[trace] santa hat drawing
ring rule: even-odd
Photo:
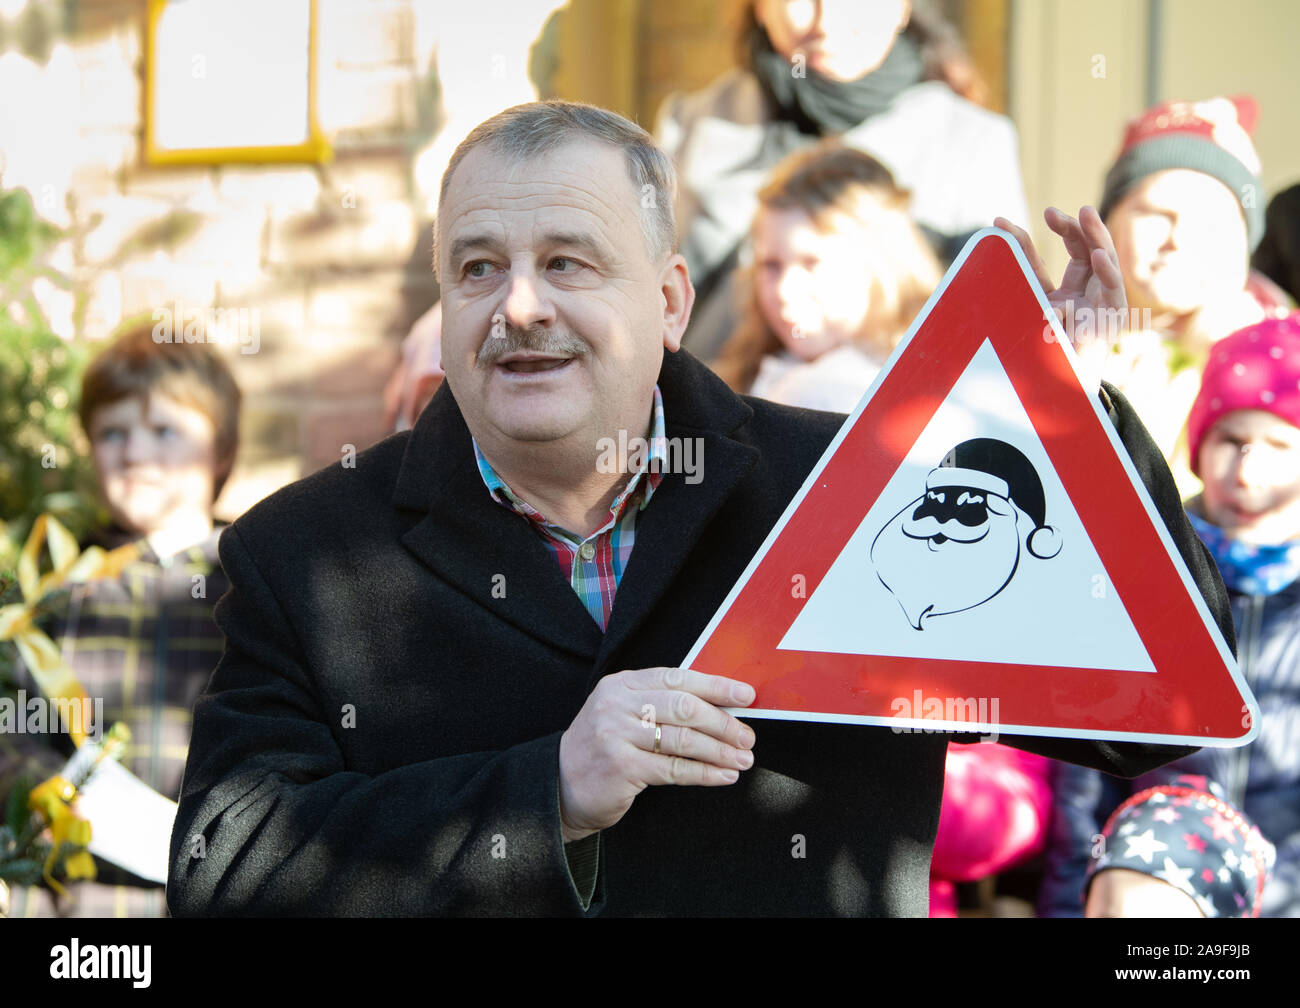
[[[994,494],[1009,500],[1034,522],[1034,527],[1026,538],[1026,548],[1035,558],[1050,559],[1059,553],[1062,543],[1060,535],[1055,528],[1046,524],[1045,499],[1041,481],[1033,465],[1023,453],[1007,442],[992,438],[975,438],[960,443],[947,453],[937,468],[931,471],[926,481],[927,490],[949,487],[975,489]]]

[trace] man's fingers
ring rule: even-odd
[[[738,781],[740,771],[753,765],[754,730],[726,712],[720,705],[743,707],[755,701],[754,688],[742,682],[689,669],[662,667],[621,671],[601,679],[560,741],[560,808],[562,833],[567,843],[618,822],[644,787],[665,784],[720,786]]]
[[[1092,247],[1104,249],[1111,258],[1118,260],[1112,236],[1095,208],[1086,205],[1080,209],[1079,218],[1079,226]]]
[[[1093,249],[1091,263],[1094,272],[1103,288],[1107,293],[1109,303],[1117,307],[1125,307],[1127,303],[1123,278],[1122,274],[1116,262],[1101,249]]]
[[[666,726],[689,727],[721,741],[743,748],[751,748],[754,742],[754,730],[717,706],[694,694],[681,690],[637,691],[636,699],[640,705],[636,712],[642,719],[644,728],[652,738],[654,724]]]
[[[737,782],[740,773],[753,765],[754,758],[748,747],[738,748],[700,731],[683,725],[660,724],[655,727],[659,734],[659,747],[656,753],[652,745],[653,735],[649,735],[637,762],[639,776],[646,785],[721,786]],[[753,745],[752,730],[749,734],[748,744]]]
[[[631,671],[627,674],[632,688],[642,690],[678,690],[686,692],[714,705],[744,707],[753,702],[756,696],[753,687],[741,681],[703,673],[687,668],[664,668],[660,667]]]
[[[1095,274],[1108,294],[1124,293],[1124,283],[1117,252],[1111,235],[1095,209],[1089,206],[1080,209],[1079,224],[1089,244],[1091,265]],[[1110,302],[1117,306],[1127,306],[1126,298],[1118,300],[1111,296]]]
[[[1044,212],[1044,218],[1050,229],[1062,238],[1065,247],[1072,259],[1087,261],[1091,251],[1088,240],[1078,220],[1052,206]]]
[[[1019,244],[1036,276],[1039,283],[1047,293],[1054,290],[1055,286],[1044,262],[1038,253],[1028,233],[1005,218],[997,217],[994,222],[995,226],[1012,234]]]
[[[747,748],[738,748],[688,727],[677,725],[662,725],[660,749],[657,755],[662,758],[682,757],[723,769],[744,770],[753,765],[753,753]]]
[[[679,756],[660,756],[651,757],[655,762],[646,769],[645,781],[648,785],[705,786],[722,786],[735,783],[739,778],[739,769],[725,768]]]

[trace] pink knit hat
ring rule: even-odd
[[[1199,476],[1199,448],[1210,427],[1222,416],[1232,411],[1250,409],[1267,411],[1300,428],[1300,311],[1280,319],[1269,319],[1237,331],[1214,345],[1202,378],[1201,387],[1187,419],[1192,472]]]

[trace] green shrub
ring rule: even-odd
[[[86,443],[75,416],[76,398],[86,353],[81,343],[68,343],[53,333],[32,293],[32,283],[38,276],[66,286],[66,280],[45,263],[45,255],[60,233],[38,217],[26,190],[0,190],[0,519],[8,524],[11,543],[25,536],[36,516],[45,511],[55,514],[80,540],[97,520],[95,483]],[[5,545],[0,543],[0,567],[4,563]]]

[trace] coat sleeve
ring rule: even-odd
[[[499,752],[478,752],[415,763],[372,776],[348,768],[333,725],[320,708],[295,630],[234,525],[221,538],[221,556],[232,587],[217,606],[217,620],[226,636],[226,649],[195,709],[193,735],[172,839],[167,898],[172,915],[580,915],[584,907],[569,873],[559,825],[558,732]],[[603,883],[598,878],[590,912],[600,909]]]
[[[1173,478],[1160,451],[1127,400],[1112,386],[1103,382],[1102,400],[1133,464],[1229,648],[1235,652],[1235,635],[1229,599],[1213,559],[1189,523]],[[1014,747],[1131,779],[1198,750],[1192,747],[1143,743],[1113,742],[1002,736],[999,741]]]

